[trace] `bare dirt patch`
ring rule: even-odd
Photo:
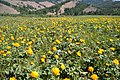
[[[0,13],[13,14],[19,14],[21,13],[15,10],[15,9],[5,5],[1,3],[0,4]]]
[[[61,6],[58,12],[58,16],[60,14],[63,14],[65,9],[68,8],[72,8],[76,6],[77,1],[72,1],[68,2]]]

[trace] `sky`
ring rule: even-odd
[[[115,1],[120,1],[120,0],[112,0]]]

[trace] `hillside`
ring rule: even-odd
[[[44,8],[54,6],[55,4],[51,2],[47,1],[39,2],[37,2],[33,0],[0,0],[0,4],[1,3],[5,5],[9,6],[15,9],[21,13],[22,14],[28,14],[33,11],[39,10]]]
[[[80,1],[81,2],[74,0],[66,0],[66,1],[55,5],[51,7],[39,10],[33,12],[31,13],[40,14],[54,15],[76,15],[77,14],[78,16],[79,12],[81,14],[85,8],[86,8],[90,5],[87,5],[87,4]]]
[[[7,13],[12,14],[21,14],[13,8],[5,5],[1,3],[0,4],[0,13],[9,14]]]
[[[11,7],[13,9],[16,10],[12,12],[14,13],[14,14],[19,14],[14,12],[17,11],[15,12],[19,12],[21,14],[34,14],[41,15],[39,14],[48,15],[79,15],[88,14],[97,15],[95,14],[100,15],[120,15],[120,1],[112,0],[0,0],[0,3],[5,5],[5,6],[10,7],[10,8],[6,9],[0,11],[1,14],[5,14],[3,13],[6,12],[9,14],[13,14],[11,12],[13,10],[9,10]],[[5,7],[4,6],[2,7],[1,8]],[[3,11],[6,10],[8,11]]]

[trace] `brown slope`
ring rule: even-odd
[[[43,1],[45,2],[40,2],[38,3],[46,7],[50,7],[55,5],[55,4],[48,1]]]
[[[48,1],[45,1],[37,3],[35,1],[31,1],[17,0],[3,0],[7,2],[8,2],[13,5],[18,6],[27,6],[28,5],[33,7],[34,8],[38,10],[38,9],[42,9],[46,7],[50,7],[56,5]]]
[[[9,14],[20,14],[20,12],[17,12],[15,9],[5,5],[1,3],[0,4],[0,14],[6,13]]]
[[[91,4],[90,6],[89,6],[83,10],[84,13],[95,12],[96,12],[97,8],[92,6]]]
[[[65,9],[68,8],[72,8],[76,6],[77,1],[75,0],[68,2],[61,6],[58,12],[58,15],[63,14]]]
[[[41,4],[34,2],[36,1],[30,1],[18,0],[3,0],[6,1],[13,5],[18,6],[27,6],[27,5],[31,6],[36,9],[40,9],[45,8],[44,6],[40,5]]]

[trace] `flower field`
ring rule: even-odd
[[[120,17],[101,17],[103,16],[95,17],[65,17],[51,18],[29,17],[4,17],[0,16],[0,80],[119,80],[120,78]]]

